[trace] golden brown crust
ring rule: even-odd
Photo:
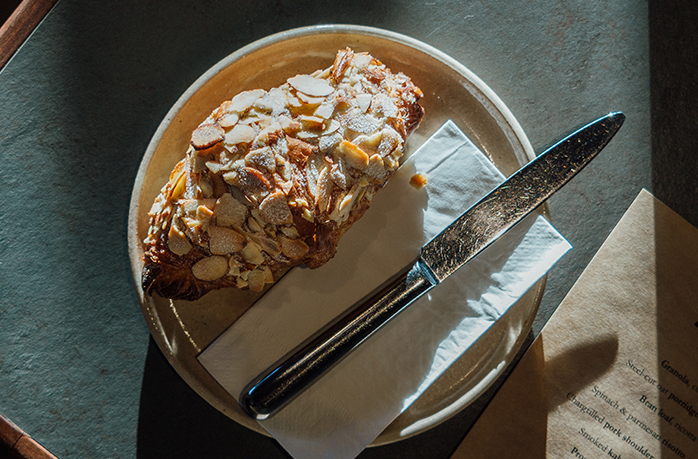
[[[339,51],[332,68],[289,78],[286,84],[268,91],[260,90],[246,91],[223,103],[192,133],[191,146],[184,159],[177,164],[150,211],[150,229],[146,239],[142,283],[145,291],[169,298],[195,300],[211,290],[226,287],[250,288],[257,291],[273,281],[277,273],[300,264],[316,269],[333,257],[339,240],[347,229],[366,212],[375,193],[383,186],[398,167],[405,139],[419,124],[424,112],[418,102],[423,94],[405,75],[393,73],[371,55],[345,50]]]

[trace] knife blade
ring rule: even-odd
[[[244,412],[258,420],[268,419],[275,414],[397,314],[473,258],[542,204],[589,163],[607,144],[620,128],[625,118],[622,112],[613,112],[590,123],[555,144],[519,170],[475,204],[424,246],[415,262],[345,313],[297,347],[248,384],[240,394],[239,402]]]

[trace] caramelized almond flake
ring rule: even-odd
[[[176,182],[174,182],[174,186],[172,187],[172,191],[169,197],[169,201],[175,201],[179,199],[183,196],[186,185],[186,174],[184,171],[180,171],[179,175],[176,178]]]
[[[285,115],[281,115],[278,120],[284,132],[287,134],[293,135],[302,129],[302,125],[298,122]]]
[[[366,113],[371,104],[372,99],[372,95],[370,94],[358,94],[356,97],[356,102],[359,109],[362,113]]]
[[[324,129],[325,125],[325,119],[316,116],[300,115],[298,118],[304,128],[309,129],[316,130],[320,130]]]
[[[228,184],[236,186],[242,190],[245,194],[251,194],[269,191],[271,185],[261,172],[256,169],[249,167],[242,167],[223,175],[224,179]]]
[[[262,250],[270,255],[275,256],[281,254],[281,249],[279,243],[275,240],[269,237],[257,235],[251,235],[250,237]]]
[[[325,167],[320,173],[318,177],[317,183],[316,198],[316,204],[320,212],[324,212],[328,207],[330,202],[330,198],[332,190],[332,183],[329,172],[329,167]]]
[[[219,124],[202,124],[193,131],[191,139],[191,145],[198,150],[206,149],[220,142],[224,139],[225,133],[224,129]]]
[[[250,263],[254,265],[261,265],[264,261],[264,257],[261,251],[258,247],[254,242],[249,242],[242,248],[241,252],[245,260]]]
[[[383,181],[387,175],[387,172],[385,168],[384,162],[379,154],[373,154],[369,159],[369,165],[365,171],[368,176],[378,181]]]
[[[319,106],[321,104],[325,101],[325,97],[315,97],[309,96],[301,92],[297,92],[297,96],[300,101],[305,105]]]
[[[298,75],[288,79],[288,83],[297,90],[310,96],[326,96],[332,93],[334,89],[330,83],[327,80],[319,79],[309,75]]]
[[[302,215],[301,213],[302,218],[310,222],[314,222],[314,216],[313,212],[309,209],[307,208],[303,208]]]
[[[274,277],[272,272],[270,268],[266,265],[265,265],[260,268],[264,271],[264,279],[265,283],[274,283]]]
[[[339,160],[337,163],[332,165],[330,169],[330,175],[334,183],[342,189],[347,189],[347,177],[346,177],[343,165],[343,161]]]
[[[261,233],[265,230],[263,230],[263,225],[253,216],[251,216],[251,217],[247,219],[247,225],[250,230],[254,233]]]
[[[222,164],[216,162],[210,161],[205,163],[207,168],[212,172],[215,174],[218,173],[226,167]]]
[[[224,276],[228,271],[228,262],[226,258],[222,256],[210,256],[212,257],[207,257],[200,260],[192,266],[192,274],[198,279],[204,281],[214,281]]]
[[[222,128],[227,129],[231,128],[236,125],[239,119],[239,115],[235,113],[227,113],[222,116],[218,119],[218,123]]]
[[[294,239],[300,238],[300,234],[295,226],[285,226],[280,228],[279,228],[283,234],[289,238]]]
[[[230,111],[241,113],[248,109],[261,97],[265,94],[265,90],[257,89],[256,90],[246,91],[240,93],[233,98],[230,105],[229,110]]]
[[[362,170],[369,166],[369,155],[356,145],[346,140],[342,140],[337,147],[337,151],[342,154],[348,165],[357,169]]]
[[[376,132],[381,126],[381,121],[370,114],[352,113],[347,119],[347,127],[353,131],[364,134],[370,134]]]
[[[299,239],[291,239],[280,235],[279,240],[281,244],[281,249],[283,254],[293,260],[299,259],[306,255],[309,251],[309,247],[303,240]]]
[[[251,126],[243,124],[236,124],[229,132],[224,135],[225,144],[231,145],[235,145],[241,143],[249,143],[253,141],[256,135],[255,130]]]
[[[188,239],[186,237],[183,232],[180,231],[176,225],[172,225],[168,234],[168,249],[177,255],[181,256],[187,254],[191,250],[192,246]]]
[[[197,208],[197,218],[202,221],[208,219],[212,217],[214,213],[210,208],[205,205],[202,205]]]
[[[282,192],[277,192],[269,195],[260,203],[259,209],[261,218],[268,223],[279,225],[289,224],[293,222],[293,218],[285,196]]]
[[[246,241],[245,237],[241,234],[234,230],[229,228],[218,226],[210,226],[207,231],[210,237],[209,242],[209,250],[214,254],[218,255],[231,254],[239,251],[243,248]]]
[[[248,274],[248,280],[247,278],[248,285],[250,290],[257,292],[259,292],[263,290],[265,283],[265,278],[266,276],[263,270],[255,269]]]
[[[276,160],[273,151],[269,146],[252,150],[244,157],[246,165],[265,169],[272,173],[276,170]]]
[[[217,201],[214,210],[214,215],[217,225],[224,226],[239,227],[243,225],[247,218],[248,212],[247,207],[228,193],[224,193]]]
[[[316,116],[327,120],[331,118],[333,114],[335,109],[334,104],[327,102],[320,104],[320,106],[312,113]]]

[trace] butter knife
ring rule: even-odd
[[[303,343],[248,384],[239,396],[239,403],[247,414],[258,420],[270,418],[397,314],[425,293],[433,288],[487,247],[499,237],[537,208],[588,164],[606,145],[620,128],[625,118],[621,112],[614,112],[596,120],[568,136],[527,164],[479,201],[423,247],[417,260],[402,272]]]

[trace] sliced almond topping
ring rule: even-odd
[[[368,166],[369,162],[369,155],[356,145],[344,139],[337,147],[338,152],[343,155],[348,165],[357,169],[362,170]]]
[[[279,240],[281,243],[281,249],[283,254],[293,260],[299,259],[306,255],[309,250],[308,246],[303,240],[299,239],[291,239],[280,235]]]
[[[246,240],[243,235],[232,229],[219,226],[210,226],[208,229],[208,233],[210,237],[209,242],[209,248],[212,253],[218,255],[231,254],[239,251],[244,247]]]
[[[322,212],[326,211],[329,206],[333,183],[330,177],[329,171],[329,167],[325,167],[320,173],[317,180],[316,202],[318,209]]]
[[[312,130],[308,129],[310,130],[303,130],[299,131],[296,135],[299,139],[311,141],[314,141],[314,139],[317,139],[320,133],[316,130]]]
[[[241,271],[239,261],[234,257],[230,257],[229,262],[229,269],[227,275],[230,276],[239,276]]]
[[[271,187],[271,185],[261,172],[251,167],[243,167],[224,174],[223,177],[228,184],[236,186],[242,190],[245,194],[251,194],[269,191]]]
[[[379,131],[371,135],[361,135],[354,139],[354,143],[360,148],[366,152],[370,152],[370,154],[376,153],[380,144],[383,132]]]
[[[225,133],[224,129],[219,124],[202,124],[193,131],[191,139],[191,144],[195,149],[200,150],[206,149],[220,142],[224,139]]]
[[[387,172],[385,168],[384,162],[379,154],[373,154],[369,159],[369,165],[365,171],[368,176],[380,182],[382,182],[387,176]]]
[[[305,162],[307,158],[317,151],[317,147],[316,147],[309,143],[292,137],[287,137],[288,147],[288,154],[290,158],[298,160],[298,161]]]
[[[248,143],[253,141],[256,135],[255,130],[251,126],[242,124],[236,124],[229,132],[225,134],[224,138],[227,145],[235,145],[239,143]]]
[[[251,239],[265,252],[273,256],[279,255],[281,253],[281,249],[279,243],[275,240],[265,236],[255,235],[250,235],[250,239]]]
[[[383,157],[390,155],[401,143],[401,139],[399,134],[393,129],[388,126],[381,131],[380,142],[377,148],[377,152]]]
[[[256,90],[246,91],[240,93],[233,98],[230,106],[229,111],[239,112],[237,113],[243,112],[248,109],[261,97],[265,94],[265,90],[257,89]]]
[[[219,172],[225,168],[226,167],[222,164],[216,162],[211,161],[207,162],[206,161],[206,166],[209,170],[215,174],[219,173]]]
[[[334,132],[327,135],[322,135],[318,140],[318,146],[321,152],[325,153],[329,151],[333,148],[343,140],[343,136],[338,132]]]
[[[341,123],[339,121],[332,119],[334,120],[330,120],[330,123],[322,133],[323,136],[328,136],[326,135],[332,134],[338,131],[341,127]]]
[[[264,271],[259,269],[255,269],[248,274],[247,282],[249,287],[251,291],[259,292],[263,290],[265,282],[266,275]]]
[[[213,187],[209,180],[208,180],[204,177],[202,177],[202,178],[198,185],[197,185],[201,194],[204,198],[208,198],[212,196],[213,194]]]
[[[293,222],[293,218],[284,193],[280,192],[275,192],[266,197],[260,204],[259,209],[261,218],[268,223],[279,225],[289,224]]]
[[[239,115],[236,113],[226,113],[218,119],[218,123],[223,129],[228,129],[236,125],[239,119]]]
[[[217,201],[214,210],[214,215],[217,225],[224,226],[241,227],[247,219],[248,211],[247,207],[236,199],[229,193],[224,193]]]
[[[366,113],[371,104],[372,99],[372,95],[370,94],[358,94],[356,97],[356,101],[359,109],[360,109],[362,113]]]
[[[257,220],[257,219],[252,216],[251,217],[247,219],[247,224],[250,230],[255,233],[260,233],[264,232],[263,226],[264,225]]]
[[[279,228],[283,234],[289,238],[294,239],[300,238],[300,234],[295,226],[285,226],[280,228]]]
[[[334,89],[328,81],[326,80],[315,78],[309,75],[298,75],[288,79],[288,83],[298,91],[302,92],[310,96],[326,96],[332,93]]]
[[[288,103],[288,105],[293,108],[299,108],[303,106],[304,105],[302,101],[299,98],[289,94],[288,99],[287,97]]]
[[[172,225],[168,234],[168,246],[169,250],[176,254],[180,256],[184,255],[190,251],[192,247],[191,243],[189,241],[184,234],[176,225]]]
[[[326,100],[325,97],[314,97],[307,95],[302,92],[298,92],[296,93],[298,98],[304,105],[308,105],[317,106],[321,104]]]
[[[205,205],[200,205],[197,209],[197,219],[204,221],[211,218],[212,217],[214,213],[212,209]]]
[[[192,266],[192,273],[197,279],[205,281],[213,281],[222,277],[228,272],[228,261],[225,257],[219,256],[213,256],[211,257],[207,257],[200,260]]]
[[[339,223],[345,220],[349,216],[350,212],[354,205],[358,200],[360,195],[363,195],[361,185],[356,183],[348,193],[342,197],[334,208],[330,216],[331,219]]]
[[[218,120],[219,119],[223,116],[228,113],[231,105],[231,101],[227,100],[222,103],[218,108],[218,109],[213,112],[213,117]]]
[[[316,116],[300,115],[298,118],[304,128],[314,130],[320,130],[324,129],[325,125],[325,119]]]
[[[334,104],[329,102],[322,103],[315,111],[314,115],[321,118],[326,119],[326,120],[331,118],[334,112],[335,108]]]
[[[293,187],[293,183],[290,181],[288,181],[283,178],[277,174],[275,176],[276,185],[284,195],[288,195],[288,194]]]
[[[344,164],[342,160],[338,160],[336,163],[331,166],[330,171],[330,175],[334,183],[338,186],[343,190],[347,188],[347,179],[344,168]]]
[[[260,268],[264,271],[265,276],[264,279],[265,283],[274,283],[274,279],[273,274],[270,268],[266,265],[265,265]]]
[[[312,223],[313,221],[314,223],[314,216],[313,212],[309,209],[307,208],[303,208],[303,210],[301,214],[302,218]]]
[[[273,174],[276,168],[276,159],[274,153],[270,147],[267,146],[262,148],[251,150],[245,157],[245,164],[249,166],[260,168],[264,168]]]
[[[352,113],[346,118],[346,124],[348,128],[358,133],[369,134],[376,132],[381,127],[382,121],[370,114]]]
[[[373,98],[373,102],[371,108],[372,112],[376,113],[384,117],[393,118],[398,116],[398,108],[388,95],[384,94],[378,94]]]
[[[393,158],[393,156],[385,156],[387,157],[383,158],[384,162],[385,165],[388,170],[396,170],[399,165],[398,161]]]
[[[264,257],[262,253],[258,247],[254,242],[249,242],[242,248],[241,252],[245,260],[250,263],[256,265],[261,265],[264,261]]]
[[[179,199],[184,193],[186,185],[186,173],[182,170],[177,177],[171,192],[169,199],[171,201],[175,201]]]
[[[290,134],[292,135],[296,133],[302,129],[302,125],[300,123],[285,115],[280,115],[278,120],[283,130],[286,134]]]
[[[332,67],[331,74],[332,79],[337,83],[341,80],[352,59],[354,54],[351,50],[347,49],[338,53]]]
[[[255,107],[268,112],[275,116],[284,111],[286,107],[287,98],[283,90],[279,88],[272,88],[269,92],[254,103]]]

